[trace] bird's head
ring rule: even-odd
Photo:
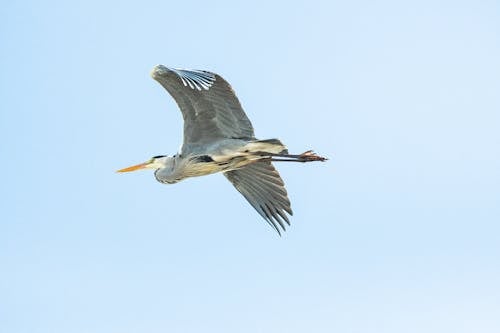
[[[160,156],[155,156],[143,163],[142,163],[125,168],[116,171],[119,172],[129,172],[144,169],[151,169],[155,170],[164,168],[167,167],[172,161],[173,159],[174,158],[166,155],[158,155]]]

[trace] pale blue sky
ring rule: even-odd
[[[9,2],[0,11],[1,68],[0,83],[1,220],[0,227],[0,333],[207,332],[499,332],[500,324],[500,5],[495,1],[255,1],[243,3],[228,1],[53,2]],[[148,74],[157,63],[175,67],[206,69],[222,74],[234,87],[260,138],[281,138],[293,153],[312,149],[331,158],[328,163],[278,165],[287,186],[294,211],[290,230],[280,239],[221,174],[189,180],[170,186],[159,184],[150,172],[117,175],[114,170],[145,160],[154,155],[175,153],[181,143],[182,119],[173,100]]]

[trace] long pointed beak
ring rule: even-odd
[[[125,168],[115,171],[117,172],[129,172],[138,170],[146,168],[149,164],[150,163],[143,163],[139,164]]]

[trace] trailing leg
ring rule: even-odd
[[[311,150],[310,150],[298,155],[286,154],[275,154],[263,153],[264,156],[269,156],[271,160],[271,161],[280,162],[302,162],[300,163],[319,161],[323,162],[327,160],[327,158],[318,155]]]

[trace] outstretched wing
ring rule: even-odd
[[[242,139],[254,139],[254,133],[252,125],[241,106],[231,86],[220,76],[210,72],[198,70],[189,70],[168,68],[162,65],[157,65],[151,73],[152,77],[162,85],[176,101],[182,113],[184,121],[184,134],[183,151],[189,148],[194,149],[198,146],[211,143],[219,139],[229,138]]]
[[[227,178],[235,187],[259,213],[280,235],[281,233],[279,227],[285,232],[285,223],[291,225],[286,214],[293,215],[283,180],[270,161],[260,161],[248,165],[242,168],[223,173]]]

